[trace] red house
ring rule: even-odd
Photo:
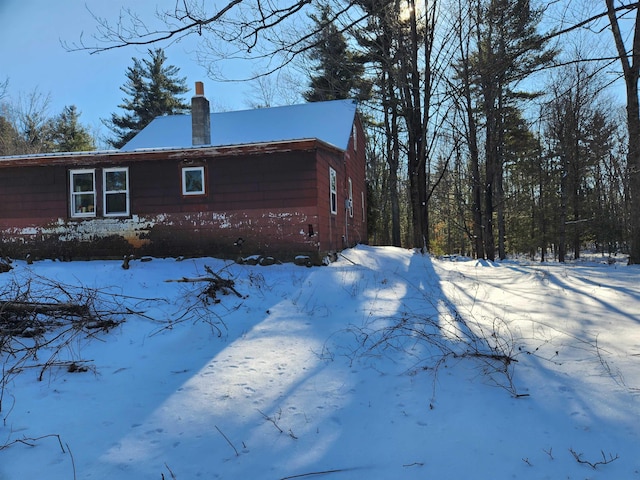
[[[159,116],[119,151],[89,152],[0,157],[0,255],[12,257],[67,258],[109,258],[127,255],[174,256],[213,256],[230,258],[259,254],[287,261],[303,255],[316,264],[346,247],[366,242],[365,144],[362,127],[354,101],[343,100],[212,114],[199,81],[192,102],[192,115]]]

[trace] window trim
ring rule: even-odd
[[[338,211],[337,184],[337,174],[336,170],[329,166],[329,176],[330,198],[330,210],[331,214],[337,215]]]
[[[130,215],[130,199],[129,176],[129,167],[110,167],[103,169],[103,217],[121,217]],[[125,190],[107,190],[107,174],[111,172],[117,172],[123,170],[126,174],[126,183]],[[107,211],[108,206],[107,197],[110,194],[121,194],[125,192],[125,202],[126,210],[123,212],[117,212],[111,213]]]
[[[182,166],[181,169],[181,180],[182,196],[202,196],[206,195],[206,179],[205,172],[206,174],[205,166]],[[201,172],[202,185],[202,189],[199,191],[186,191],[186,172],[198,171]]]
[[[358,150],[358,141],[356,124],[354,123],[352,127],[353,147],[354,152],[357,152]]]
[[[70,201],[69,206],[71,218],[96,218],[96,202],[97,198],[96,181],[96,168],[92,169],[69,169],[69,181]],[[74,179],[75,175],[88,174],[89,172],[92,176],[93,186],[91,191],[74,192]],[[76,197],[81,195],[93,195],[93,211],[80,212],[76,211]]]
[[[351,218],[353,218],[354,213],[353,200],[353,185],[352,180],[349,176],[348,181],[348,203],[347,207],[349,216]]]

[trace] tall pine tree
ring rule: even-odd
[[[51,135],[52,136],[53,150],[57,152],[65,152],[90,151],[95,150],[95,143],[93,138],[89,132],[79,121],[80,114],[77,110],[76,106],[72,105],[64,108],[61,114],[54,119]]]
[[[115,148],[120,148],[151,122],[155,117],[170,114],[178,114],[186,112],[190,107],[180,96],[188,91],[185,78],[178,77],[179,68],[171,65],[165,65],[167,58],[162,48],[154,50],[148,49],[149,59],[133,58],[133,66],[128,68],[126,72],[127,82],[119,88],[128,96],[119,107],[129,112],[122,115],[113,113],[110,119],[102,121],[116,136],[106,141]]]
[[[333,15],[329,6],[325,4],[319,7],[319,16],[314,15],[310,16],[315,23],[318,32],[314,38],[315,45],[310,52],[309,58],[316,63],[315,74],[310,75],[310,89],[302,95],[310,102],[353,98],[360,101],[369,99],[372,83],[363,77],[365,58],[350,49],[344,36],[332,21]]]
[[[542,10],[531,9],[529,0],[475,0],[475,49],[470,58],[471,75],[479,96],[478,105],[484,117],[485,129],[485,166],[483,224],[484,256],[490,260],[495,260],[494,216],[498,223],[498,244],[499,256],[502,260],[506,255],[505,247],[504,194],[503,178],[505,137],[505,118],[509,108],[521,100],[533,97],[535,94],[515,90],[516,86],[539,68],[551,62],[557,52],[546,47],[544,38],[536,31],[541,21]]]

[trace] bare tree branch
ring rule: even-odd
[[[586,26],[600,19],[608,16],[609,12],[610,11],[606,10],[568,27],[560,30],[554,31],[542,38],[543,43],[549,40],[563,35]],[[622,5],[612,10],[616,13],[623,11],[626,12],[636,9],[640,6],[640,2],[633,2],[633,3]]]
[[[201,16],[193,12],[186,0],[177,0],[174,11],[156,12],[156,16],[162,19],[166,26],[171,26],[174,20],[181,24],[171,28],[166,29],[149,30],[145,22],[136,13],[129,9],[122,10],[116,23],[112,24],[107,19],[99,17],[90,11],[98,26],[98,34],[91,37],[97,42],[89,46],[82,37],[78,43],[70,43],[63,42],[63,47],[70,51],[87,51],[92,54],[125,47],[131,45],[144,46],[166,41],[176,41],[190,34],[202,35],[204,28],[216,23],[221,22],[227,13],[235,9],[246,0],[232,0],[214,14],[210,16]],[[238,28],[243,34],[238,37],[248,41],[247,45],[249,50],[256,45],[261,32],[274,27],[304,8],[312,0],[299,0],[285,7],[276,7],[268,0],[256,0],[258,16],[254,18],[244,18],[240,11],[237,19],[227,19],[228,23]]]

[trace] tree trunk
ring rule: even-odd
[[[494,190],[497,173],[496,169],[497,165],[497,145],[495,119],[496,112],[493,103],[493,97],[491,94],[491,85],[485,88],[485,97],[484,101],[485,105],[486,127],[486,140],[485,144],[486,160],[485,185],[484,196],[485,201],[484,210],[485,215],[484,220],[484,242],[486,258],[491,261],[495,261],[495,246],[493,220],[494,212]]]
[[[398,119],[396,111],[395,101],[390,100],[391,106],[386,106],[385,111],[386,147],[386,154],[389,171],[389,177],[388,182],[391,207],[391,244],[394,246],[401,246],[400,209],[398,187],[399,153],[398,124]]]
[[[627,165],[629,181],[629,191],[631,203],[630,216],[630,235],[631,233],[629,264],[640,264],[640,108],[638,98],[638,79],[637,74],[627,87],[628,106],[627,107],[627,119],[629,134],[629,148],[627,160]]]
[[[469,155],[472,196],[471,200],[472,216],[472,231],[473,235],[472,244],[476,258],[485,258],[483,234],[482,201],[482,183],[480,172],[479,150],[477,136],[477,125],[474,113],[474,109],[471,92],[471,84],[468,48],[464,43],[468,41],[460,30],[458,33],[458,39],[460,47],[461,58],[460,71],[464,100],[463,107],[465,111],[467,124],[467,133],[466,138]]]
[[[474,246],[477,258],[485,258],[484,243],[483,221],[482,202],[482,185],[480,176],[479,159],[479,155],[475,127],[475,123],[471,132],[470,148],[472,144],[475,148],[470,150],[470,155],[472,182],[472,198],[473,222]]]
[[[558,230],[558,261],[562,263],[565,262],[566,250],[566,231],[567,209],[567,179],[568,175],[567,170],[567,162],[566,155],[563,155],[562,160],[561,178],[560,187],[560,210]]]
[[[545,178],[547,178],[547,169],[543,168],[543,164],[540,162],[538,174],[539,174],[538,179],[539,205],[538,203],[539,212],[538,219],[540,227],[540,235],[539,246],[541,250],[541,262],[545,262],[546,258],[545,259],[547,244],[547,232],[545,192]]]
[[[389,192],[391,207],[391,245],[396,246],[401,246],[401,234],[400,207],[398,183],[398,176],[400,155],[398,117],[398,102],[396,91],[395,77],[391,67],[391,48],[390,33],[387,29],[388,25],[384,24],[383,29],[381,51],[382,80],[384,117],[386,140],[386,156],[389,169]]]
[[[612,0],[605,0],[608,15],[618,54],[622,66],[626,89],[627,109],[626,107],[628,135],[627,170],[630,201],[630,247],[629,264],[640,264],[640,108],[638,94],[638,81],[640,66],[640,8],[636,7],[633,42],[631,49],[626,49]]]
[[[424,98],[421,89],[421,73],[428,74],[430,67],[428,58],[425,59],[424,72],[421,72],[418,62],[418,53],[421,47],[417,26],[415,0],[409,0],[409,28],[408,49],[401,61],[404,66],[404,75],[408,81],[405,81],[404,98],[404,111],[407,126],[408,142],[408,170],[410,185],[410,195],[413,235],[413,247],[428,251],[428,243],[427,188],[426,155],[425,141],[427,124],[423,121],[427,116],[422,114],[429,109],[430,83],[426,82],[424,88]]]
[[[391,241],[392,245],[400,247],[401,243],[400,209],[397,175],[398,171],[397,162],[395,168],[390,173],[389,185],[390,187],[391,213],[391,221],[392,225],[391,232],[392,236]]]
[[[495,191],[495,201],[497,214],[498,238],[498,255],[501,260],[506,259],[506,247],[505,242],[506,234],[505,211],[504,184],[503,186],[504,171],[502,147],[504,144],[504,129],[502,121],[501,107],[498,113],[499,114],[497,151]]]

